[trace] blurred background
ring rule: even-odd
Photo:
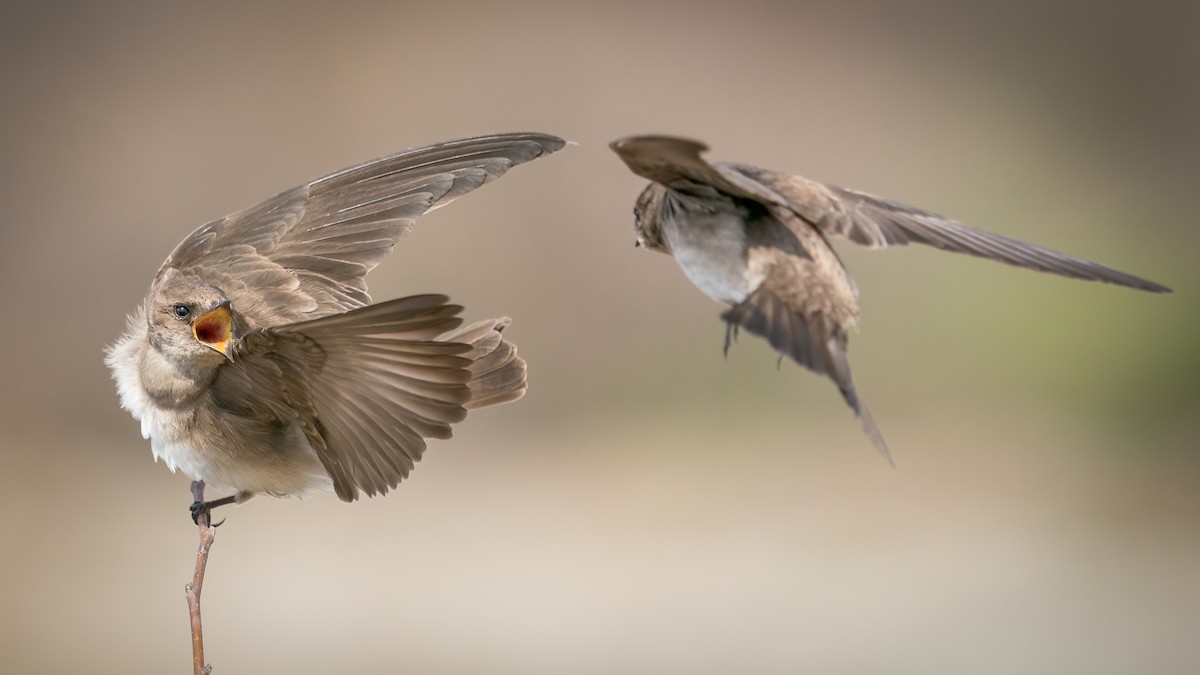
[[[1194,200],[1200,175],[1200,4],[1185,2],[646,3],[617,1],[581,3],[12,3],[0,10],[0,288],[4,333],[0,419],[0,648],[6,672],[188,672],[190,648],[183,584],[191,578],[197,534],[187,517],[188,479],[163,468],[118,402],[102,358],[170,249],[195,227],[327,172],[402,148],[499,130],[546,130],[579,143],[426,217],[370,279],[375,299],[443,291],[467,307],[466,317],[513,316],[511,335],[530,364],[530,393],[517,404],[473,413],[450,442],[435,442],[411,479],[388,497],[346,505],[329,496],[301,501],[260,498],[224,512],[204,589],[205,640],[214,672],[619,673],[1180,673],[1200,670],[1200,277]],[[712,145],[711,158],[743,161],[887,196],[1142,275],[1176,289],[1168,297],[1073,281],[924,249],[875,252],[839,246],[862,292],[863,318],[850,350],[860,390],[895,453],[895,470],[879,457],[829,382],[776,359],[763,342],[747,337],[723,359],[720,308],[688,283],[670,258],[633,249],[631,207],[642,185],[606,147],[610,139],[650,131],[696,136]]]

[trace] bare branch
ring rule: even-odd
[[[200,509],[196,518],[199,529],[200,542],[197,554],[193,581],[185,586],[190,616],[194,675],[210,675],[212,666],[205,663],[203,646],[200,599],[209,551],[215,539],[215,527],[211,524],[210,513],[205,509]],[[205,485],[203,481],[193,481],[191,489],[195,502],[203,503],[203,494]]]

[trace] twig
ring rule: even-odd
[[[200,544],[197,553],[195,570],[192,582],[185,586],[190,616],[194,675],[210,675],[212,666],[205,663],[203,646],[200,599],[209,551],[215,537],[215,528],[211,524],[210,514],[202,509],[197,518],[197,524],[199,528]],[[203,481],[193,481],[191,489],[195,502],[203,502],[203,494],[205,485]]]

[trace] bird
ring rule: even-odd
[[[256,494],[302,497],[332,490],[344,502],[387,493],[409,475],[431,438],[446,439],[469,410],[517,400],[526,392],[526,364],[505,334],[510,318],[487,319],[463,326],[462,308],[440,294],[417,295],[372,304],[364,278],[412,228],[416,219],[503,175],[508,169],[561,150],[564,140],[541,133],[505,133],[450,141],[403,151],[334,172],[196,229],[176,247],[159,269],[142,304],[128,317],[126,330],[107,351],[106,362],[116,383],[121,406],[139,421],[155,458],[203,485],[234,492],[223,498],[192,503],[193,519],[219,505],[243,502]]]
[[[1090,261],[972,227],[940,215],[863,192],[829,185],[798,176],[738,163],[710,162],[701,156],[710,149],[698,140],[664,135],[641,135],[617,139],[609,145],[634,174],[651,181],[638,196],[634,210],[636,246],[673,256],[688,279],[709,297],[727,306],[720,318],[726,323],[725,354],[741,329],[767,340],[776,353],[832,380],[879,452],[891,463],[890,450],[855,386],[847,356],[848,333],[859,317],[858,290],[829,241],[836,236],[869,248],[884,248],[914,243],[1068,277],[1109,283],[1154,293],[1170,293],[1165,286]]]

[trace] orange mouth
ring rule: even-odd
[[[231,352],[234,340],[233,329],[233,319],[228,300],[220,304],[212,310],[198,317],[193,321],[192,326],[194,337],[200,342],[220,353],[232,360]]]

